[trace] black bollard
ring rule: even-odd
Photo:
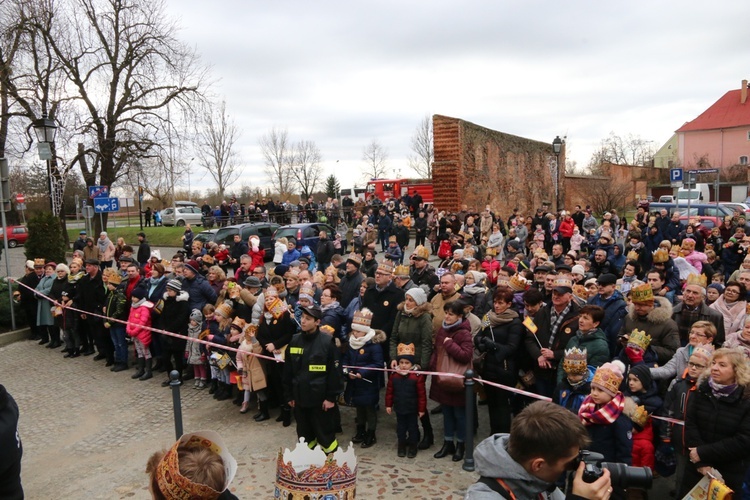
[[[475,464],[473,456],[474,442],[474,416],[475,406],[474,379],[475,373],[470,367],[464,374],[465,378],[464,383],[465,386],[466,408],[465,452],[464,461],[462,468],[467,471],[475,471]]]
[[[173,409],[176,439],[179,440],[183,434],[183,427],[181,407],[180,388],[180,375],[178,371],[174,370],[169,372],[170,386],[172,391],[173,403]]]

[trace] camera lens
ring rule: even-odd
[[[601,467],[610,470],[611,481],[612,487],[625,489],[630,487],[644,489],[648,489],[652,487],[653,477],[651,469],[647,467],[634,467],[619,463],[612,463],[602,462]]]

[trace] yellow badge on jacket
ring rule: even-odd
[[[325,372],[326,370],[326,365],[309,365],[309,371],[312,372]]]

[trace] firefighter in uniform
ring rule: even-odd
[[[319,328],[322,312],[319,306],[314,305],[307,307],[302,307],[301,332],[293,337],[288,346],[284,374],[284,389],[285,399],[294,410],[298,437],[304,437],[311,450],[318,444],[326,454],[334,452],[338,446],[335,434],[336,428],[332,412],[338,397],[344,390],[343,375],[339,363],[339,352],[329,335],[321,332]]]

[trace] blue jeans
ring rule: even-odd
[[[451,406],[443,404],[442,406],[442,410],[444,421],[444,437],[445,441],[450,442],[454,441],[461,443],[465,441],[466,419],[465,406]]]
[[[113,323],[110,327],[110,335],[114,348],[114,360],[118,363],[126,363],[128,359],[128,354],[126,338],[126,330],[125,326],[119,323]]]

